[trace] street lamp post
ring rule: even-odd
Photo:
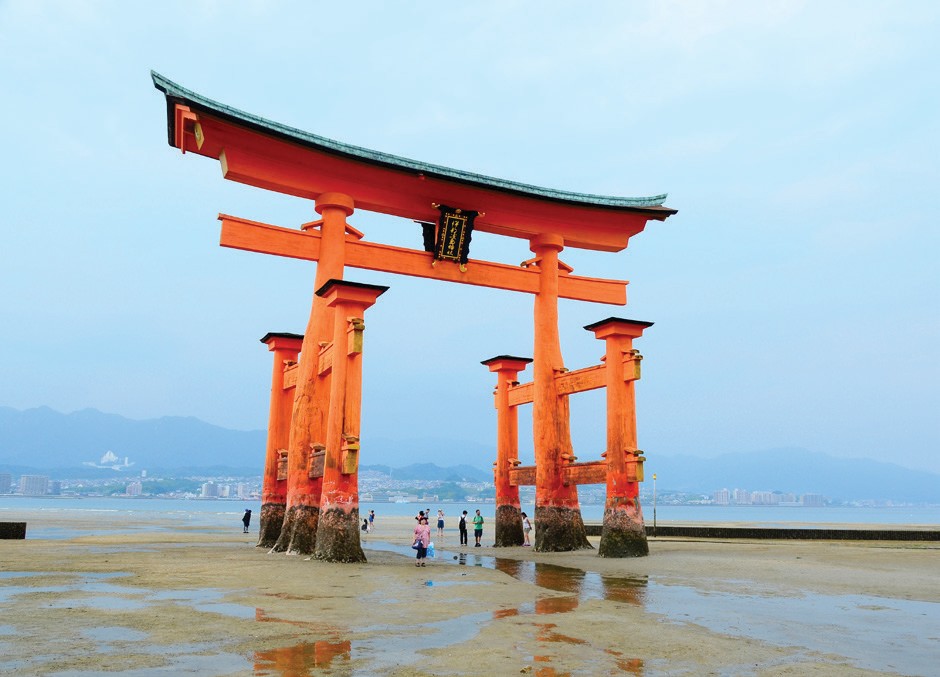
[[[653,477],[654,486],[653,505],[653,536],[656,536],[656,504],[657,500],[656,483],[657,476],[654,472]]]

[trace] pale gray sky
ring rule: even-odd
[[[563,351],[570,369],[594,364],[604,348],[581,326],[614,314],[657,323],[637,345],[646,357],[639,392],[639,442],[651,460],[658,454],[708,454],[797,446],[844,457],[877,458],[940,473],[938,202],[940,134],[940,5],[932,2],[613,2],[589,4],[478,2],[455,8],[436,3],[298,3],[163,2],[157,10],[126,2],[0,2],[0,90],[3,94],[0,230],[0,407],[96,408],[134,418],[191,415],[229,428],[254,429],[266,426],[271,357],[257,339],[269,331],[304,331],[313,284],[314,265],[219,248],[218,211],[290,227],[313,218],[311,203],[223,181],[217,162],[178,153],[166,144],[164,100],[149,81],[150,68],[220,102],[328,137],[407,157],[548,187],[633,197],[666,192],[679,215],[651,225],[621,254],[563,251],[578,274],[630,279],[627,308],[568,302],[561,305]],[[347,279],[391,286],[367,317],[363,438],[448,437],[493,444],[492,376],[478,361],[502,353],[531,355],[531,297],[352,270]],[[586,461],[603,449],[603,397],[595,392],[573,401],[575,452]],[[410,222],[359,212],[350,221],[372,240],[420,248],[420,233]],[[525,242],[477,234],[472,256],[515,264],[530,256]],[[531,453],[530,431],[522,428],[523,453]],[[485,467],[490,459],[462,459]]]

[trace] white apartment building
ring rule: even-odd
[[[49,480],[48,476],[32,475],[22,475],[20,481],[18,494],[25,495],[39,496],[48,494],[49,484]]]

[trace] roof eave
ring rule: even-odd
[[[174,111],[176,104],[186,105],[195,112],[207,114],[267,135],[323,152],[397,171],[421,173],[428,177],[533,198],[581,206],[643,214],[657,220],[664,220],[678,211],[662,205],[668,194],[664,194],[642,198],[623,198],[575,193],[539,187],[456,170],[345,144],[266,120],[211,100],[183,87],[151,70],[154,86],[165,94],[167,107],[167,127],[168,145],[175,147],[176,118]]]

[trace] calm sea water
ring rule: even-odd
[[[745,506],[656,506],[657,523],[669,524],[698,523],[730,523],[739,522],[763,526],[783,526],[825,524],[852,525],[908,525],[940,527],[940,506],[863,508],[837,507],[816,508]],[[245,500],[229,500],[134,498],[95,498],[2,496],[0,500],[0,521],[15,521],[17,513],[25,511],[82,512],[105,519],[108,513],[118,513],[149,519],[187,519],[202,524],[226,524],[240,518],[245,509],[251,509],[256,519],[260,514],[260,502]],[[429,507],[434,517],[438,508],[444,509],[447,527],[455,527],[458,515],[465,508],[471,516],[479,508],[484,518],[493,519],[495,512],[494,504],[464,503],[423,504],[413,503],[362,503],[360,511],[363,515],[374,509],[379,520],[382,516],[409,516]],[[603,505],[584,505],[581,511],[586,522],[601,522],[603,514]],[[646,503],[643,514],[648,525],[653,523],[653,508]],[[522,505],[531,517],[534,513],[534,505]]]

